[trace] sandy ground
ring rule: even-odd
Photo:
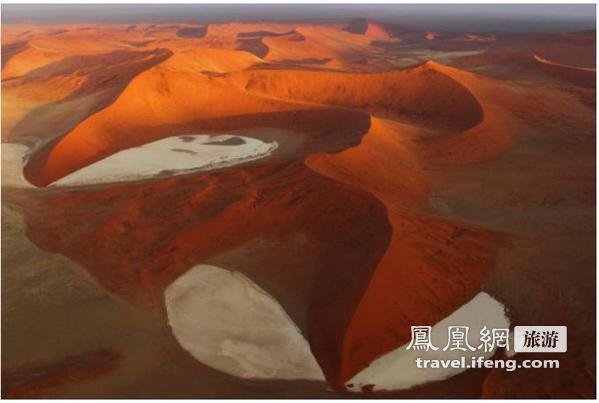
[[[13,377],[2,371],[3,394],[9,394],[15,386],[25,387],[27,397],[83,398],[90,396],[105,398],[127,397],[132,398],[172,397],[191,398],[207,394],[214,398],[233,398],[241,393],[247,396],[293,396],[298,397],[327,396],[323,382],[295,381],[255,381],[249,383],[203,365],[180,347],[165,319],[144,307],[134,305],[108,292],[100,285],[78,264],[63,256],[42,251],[27,239],[19,207],[5,201],[2,208],[2,296],[2,340],[8,348],[3,348],[2,361],[3,368],[26,368],[32,364],[45,367],[43,371],[28,372],[22,377]],[[108,351],[119,356],[116,368],[107,375],[95,376],[75,382],[69,380],[74,375],[67,375],[66,379],[54,379],[55,368],[62,367],[66,357],[89,354],[97,351]],[[48,382],[40,387],[36,382],[41,378]]]
[[[184,174],[200,170],[207,170],[232,166],[264,157],[270,155],[278,146],[277,142],[266,143],[260,140],[247,137],[227,135],[204,135],[186,134],[163,139],[121,151],[72,173],[54,182],[49,186],[73,186],[143,180],[158,176]]]
[[[558,66],[566,68],[581,70],[591,72],[595,72],[596,70],[595,68],[581,67],[578,66],[559,63],[554,62],[546,59],[538,55],[534,55],[534,59],[542,63]]]
[[[446,216],[483,224],[509,235],[511,241],[502,251],[495,268],[482,288],[492,294],[509,308],[513,322],[533,325],[551,323],[568,325],[568,352],[560,356],[561,370],[533,371],[518,371],[507,376],[496,370],[493,383],[489,382],[487,396],[537,396],[543,394],[554,394],[560,396],[583,396],[592,391],[594,381],[595,355],[594,350],[595,330],[595,283],[594,172],[595,160],[592,153],[585,151],[585,145],[594,142],[593,123],[581,119],[569,127],[558,124],[540,131],[528,128],[520,130],[518,143],[501,157],[473,169],[459,168],[435,173],[437,186],[431,201]],[[569,386],[563,391],[566,377]],[[532,353],[526,358],[539,358]],[[551,384],[544,383],[546,379],[552,379]]]

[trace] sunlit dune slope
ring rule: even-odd
[[[266,59],[272,61],[282,61],[312,59],[341,59],[359,56],[370,49],[372,38],[368,36],[359,34],[355,34],[331,27],[312,25],[301,25],[288,35],[280,36],[264,37],[263,42],[268,48],[268,53]]]
[[[262,63],[261,59],[247,52],[222,49],[192,47],[175,51],[171,61],[169,61],[169,65],[177,65],[182,70],[187,70],[191,72],[220,73],[243,70],[255,64]]]

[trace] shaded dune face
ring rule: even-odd
[[[239,50],[246,51],[260,58],[264,58],[268,54],[269,50],[268,46],[265,45],[260,37],[259,38],[249,39],[239,39],[239,44],[236,49]]]
[[[500,155],[509,148],[513,140],[514,132],[507,108],[517,99],[510,90],[509,86],[502,85],[498,82],[479,76],[475,74],[436,63],[434,63],[434,68],[441,73],[450,77],[459,82],[477,101],[482,113],[477,124],[451,135],[427,137],[418,142],[416,146],[421,159],[424,164],[430,164],[434,166],[450,166],[471,164],[491,159]]]
[[[205,36],[208,28],[206,26],[202,27],[190,27],[182,28],[177,31],[177,35],[180,37],[189,38],[201,38]]]
[[[470,161],[500,152],[509,140],[493,112],[501,110],[478,97],[489,89],[478,77],[432,63],[403,71],[380,74],[354,74],[293,71],[246,71],[213,78],[182,70],[174,57],[134,78],[114,103],[81,123],[65,136],[30,157],[24,173],[29,181],[43,187],[66,175],[121,150],[174,135],[235,131],[270,142],[277,135],[282,148],[269,158],[230,169],[139,183],[118,184],[83,190],[47,192],[27,205],[28,236],[44,250],[64,254],[86,267],[106,288],[131,300],[160,306],[164,289],[196,263],[228,258],[248,245],[264,243],[283,250],[281,259],[272,259],[272,253],[244,254],[238,269],[275,297],[306,336],[329,385],[338,389],[374,359],[408,341],[411,324],[433,325],[478,293],[482,279],[491,268],[499,240],[495,234],[472,225],[438,218],[428,209],[429,179],[421,164],[440,165],[457,161],[477,148]],[[422,128],[371,116],[368,112],[421,124]],[[293,153],[285,152],[285,135],[296,143]],[[302,245],[294,254],[290,239],[301,238]],[[497,147],[488,147],[489,138],[503,139]]]
[[[1,47],[2,60],[1,63],[2,69],[8,61],[8,60],[20,52],[24,50],[27,46],[27,41],[19,41],[11,43],[4,45],[4,43]]]
[[[360,34],[365,34],[368,28],[368,20],[364,18],[358,18],[350,21],[347,26],[344,30],[351,33]]]
[[[373,38],[373,39],[382,38],[388,39],[391,35],[387,31],[385,28],[380,25],[371,22],[365,18],[357,18],[351,20],[343,30],[354,34],[363,35]]]
[[[449,76],[438,71],[431,62],[419,67],[395,72],[375,74],[359,74],[306,71],[250,71],[229,74],[229,79],[245,90],[257,94],[265,94],[283,99],[291,99],[308,103],[355,108],[388,114],[393,117],[400,117],[405,120],[412,120],[419,125],[451,131],[459,131],[474,126],[482,120],[483,112],[478,100],[460,83]]]
[[[34,68],[21,75],[2,82],[3,98],[3,110],[9,115],[19,111],[20,118],[7,118],[2,121],[2,139],[30,144],[50,127],[59,133],[71,130],[77,121],[73,116],[80,114],[82,119],[101,109],[117,98],[119,94],[136,75],[162,62],[171,56],[172,52],[166,49],[156,49],[147,51],[127,51],[123,50],[91,55],[68,56],[58,61]],[[61,105],[70,105],[77,110],[61,112]]]
[[[79,76],[83,77],[79,85],[59,101],[64,102],[105,90],[111,87],[115,89],[110,95],[114,97],[138,74],[168,59],[173,53],[167,49],[157,49],[148,51],[116,51],[97,55],[75,56],[70,56],[57,62],[53,63],[31,70],[8,85],[8,89],[24,85],[34,87],[38,85],[43,89],[43,83],[61,78],[67,79],[74,76]]]
[[[237,37],[240,38],[263,37],[268,36],[281,36],[291,34],[295,33],[294,32],[293,30],[286,32],[275,32],[262,30],[262,31],[245,32],[241,32],[237,34]]]

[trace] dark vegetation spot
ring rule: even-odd
[[[246,143],[245,140],[239,137],[232,137],[225,140],[219,141],[206,142],[202,144],[209,145],[219,145],[232,146],[241,145]]]
[[[195,140],[195,137],[191,136],[179,136],[180,139],[185,142],[191,142]]]

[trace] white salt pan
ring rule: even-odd
[[[69,186],[142,180],[166,173],[173,175],[189,173],[198,170],[207,170],[231,166],[265,157],[271,154],[279,145],[275,142],[267,143],[257,139],[247,137],[228,135],[181,135],[166,138],[118,152],[68,175],[54,182],[49,186]]]
[[[415,360],[419,357],[423,359],[434,359],[447,360],[458,359],[462,356],[466,357],[466,363],[470,363],[471,357],[476,356],[492,357],[494,350],[485,353],[483,349],[474,351],[442,351],[448,341],[447,326],[469,326],[468,336],[469,344],[476,349],[480,344],[480,331],[486,325],[488,329],[497,328],[508,328],[510,323],[505,314],[504,306],[486,293],[482,292],[443,320],[432,327],[432,343],[440,349],[435,351],[431,350],[427,352],[407,350],[408,343],[378,358],[347,383],[352,385],[349,390],[360,391],[364,385],[374,385],[373,390],[394,390],[405,389],[429,382],[442,380],[456,375],[467,370],[462,368],[417,368]]]
[[[226,373],[243,378],[276,379],[303,379],[324,381],[324,376],[310,350],[308,343],[277,301],[242,274],[207,265],[198,265],[180,277],[165,290],[165,299],[169,323],[179,344],[195,358],[206,365]],[[432,343],[440,349],[428,352],[407,350],[406,344],[378,358],[348,382],[349,390],[361,391],[363,386],[374,385],[373,390],[398,390],[451,377],[467,370],[462,368],[416,368],[415,358],[451,360],[464,356],[467,364],[473,356],[491,357],[496,351],[441,351],[447,344],[447,326],[469,326],[469,344],[476,348],[480,343],[480,330],[485,326],[489,328],[509,328],[510,322],[506,316],[504,306],[486,293],[480,293],[470,301],[432,327]]]
[[[323,374],[312,354],[306,340],[278,302],[244,275],[209,265],[197,265],[175,281],[165,290],[165,301],[169,323],[179,344],[195,358],[207,366],[241,378],[325,380]]]

